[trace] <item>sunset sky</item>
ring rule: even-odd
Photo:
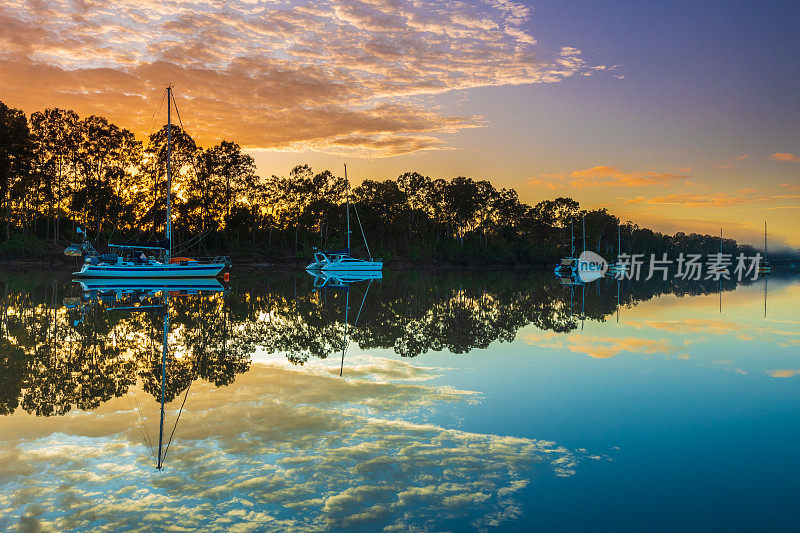
[[[204,146],[231,138],[253,153],[260,173],[285,175],[297,163],[339,171],[346,161],[355,180],[392,178],[409,169],[442,179],[462,175],[517,189],[522,199],[531,203],[556,196],[573,196],[586,207],[607,207],[624,218],[661,231],[720,232],[753,243],[763,242],[763,221],[769,224],[772,242],[800,246],[800,8],[799,2],[632,1],[388,0],[181,1],[5,0],[0,6],[0,100],[27,113],[55,106],[75,109],[80,115],[99,114],[143,136],[166,83],[172,83],[186,129]]]

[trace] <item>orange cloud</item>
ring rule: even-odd
[[[570,339],[570,343],[567,347],[570,351],[596,358],[612,358],[623,352],[636,353],[642,355],[665,354],[674,353],[680,349],[664,340],[656,340],[637,338],[614,338],[586,337],[586,342],[581,342],[580,337],[574,340]]]
[[[730,169],[735,167],[737,163],[745,160],[749,158],[749,154],[741,154],[741,155],[719,161],[713,164],[714,168],[726,169]]]
[[[553,334],[546,332],[542,334],[531,334],[524,339],[527,344],[548,348],[565,349],[569,351],[594,358],[611,358],[625,352],[643,355],[666,354],[673,354],[679,352],[680,348],[663,339],[648,339],[632,337],[605,337],[589,335],[572,335],[565,337],[558,337]]]
[[[647,199],[640,197],[626,200],[627,203],[641,203],[663,205],[671,205],[697,207],[701,206],[706,207],[713,207],[739,205],[751,203],[764,200],[760,197],[743,196],[732,194],[709,194],[687,193],[676,193]]]
[[[663,331],[682,333],[690,332],[693,333],[707,333],[716,336],[735,333],[741,330],[741,325],[736,323],[719,320],[699,319],[684,319],[682,320],[656,321],[645,321],[645,325],[651,328]]]
[[[800,162],[800,157],[791,153],[778,153],[776,152],[770,156],[770,159],[777,161],[790,162]]]
[[[557,82],[590,69],[577,49],[564,46],[548,56],[522,27],[531,10],[511,0],[493,0],[474,6],[459,2],[446,4],[432,0],[323,0],[319,2],[255,3],[245,0],[204,3],[189,1],[120,0],[109,6],[97,1],[52,3],[11,0],[0,5],[0,100],[29,113],[50,106],[69,107],[82,115],[99,114],[142,134],[166,83],[173,83],[187,130],[203,144],[231,137],[247,148],[343,150],[351,149],[385,155],[446,148],[434,135],[484,125],[480,117],[447,115],[430,109],[423,96],[479,87]]]
[[[688,176],[669,172],[661,173],[650,171],[624,172],[618,168],[610,166],[595,166],[588,169],[559,174],[543,174],[537,177],[529,178],[528,183],[535,186],[543,186],[551,189],[562,188],[566,186],[573,188],[622,187],[636,187],[654,185],[662,185],[688,179]]]
[[[792,377],[796,375],[800,375],[800,369],[782,369],[778,370],[774,370],[769,373],[772,377],[781,378],[787,378]]]
[[[736,193],[675,193],[651,198],[639,197],[626,199],[625,203],[638,203],[654,205],[671,205],[689,207],[720,207],[768,202],[778,200],[797,200],[800,195],[783,194],[779,195],[753,195],[754,189],[741,189]]]

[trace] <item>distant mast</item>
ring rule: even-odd
[[[575,253],[574,242],[574,217],[572,217],[571,220],[571,255],[570,257],[574,258]]]
[[[167,85],[167,113],[168,117],[167,132],[167,169],[167,193],[166,238],[168,241],[168,248],[166,252],[167,259],[170,259],[172,254],[171,216],[171,116],[172,94],[172,85]]]
[[[587,248],[586,247],[586,241],[585,222],[585,218],[586,214],[585,211],[582,217],[582,231],[583,251],[585,252]]]

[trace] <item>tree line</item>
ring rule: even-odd
[[[74,239],[76,227],[83,227],[99,247],[110,241],[163,239],[166,213],[167,129],[165,125],[140,142],[132,132],[96,115],[81,118],[74,111],[50,107],[29,116],[0,102],[0,207],[3,223],[0,242],[19,235],[55,242]],[[494,187],[489,181],[468,178],[436,179],[409,171],[392,180],[365,180],[349,194],[358,217],[367,228],[373,256],[389,260],[500,263],[551,263],[570,251],[571,226],[575,226],[575,250],[584,248],[580,238],[581,217],[585,214],[587,233],[585,247],[608,257],[618,254],[617,231],[620,220],[605,209],[584,211],[574,199],[561,197],[531,205],[521,202],[515,189]],[[206,148],[200,147],[182,127],[172,125],[173,186],[172,190],[174,250],[189,253],[239,253],[284,258],[310,256],[315,248],[345,246],[345,206],[348,190],[345,179],[327,170],[318,173],[307,165],[296,165],[287,176],[258,177],[253,158],[231,140]],[[654,253],[675,252],[712,253],[719,250],[721,238],[695,234],[664,235],[629,222],[621,224],[622,253]],[[722,241],[727,253],[742,251],[734,240]]]

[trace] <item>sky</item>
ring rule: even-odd
[[[147,134],[165,84],[172,83],[186,129],[203,145],[234,139],[254,155],[260,175],[285,175],[297,163],[338,172],[346,161],[353,180],[394,178],[411,169],[438,179],[462,175],[491,181],[498,187],[514,187],[526,203],[567,195],[589,208],[605,207],[625,219],[657,230],[718,233],[752,243],[763,243],[763,224],[767,221],[772,245],[800,246],[800,67],[800,5],[795,2],[624,1],[382,0],[187,1],[7,0],[0,7],[0,100],[27,113],[55,106],[75,109],[80,115],[99,114],[142,135]]]

